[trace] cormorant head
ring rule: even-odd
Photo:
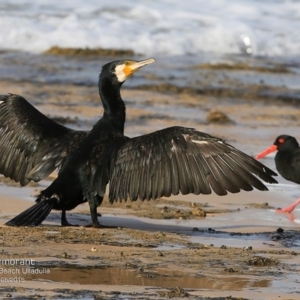
[[[155,62],[155,59],[151,58],[148,59],[140,61],[130,60],[121,60],[115,61],[108,63],[103,66],[102,71],[100,75],[100,79],[104,74],[104,76],[108,74],[114,74],[116,78],[119,83],[123,83],[126,79],[136,71],[142,67],[151,63]]]

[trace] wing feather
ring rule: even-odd
[[[22,96],[12,94],[0,95],[0,151],[1,155],[0,162],[0,171],[4,176],[9,177],[22,185],[26,185],[31,180],[38,181],[47,176],[57,168],[61,167],[69,153],[83,140],[87,133],[83,131],[75,131],[59,124],[53,121],[41,113],[30,104]]]
[[[170,127],[150,134],[127,140],[116,152],[110,168],[110,187],[109,198],[111,202],[120,200],[155,199],[164,196],[176,195],[180,192],[184,194],[192,193],[197,194],[210,194],[212,190],[219,195],[225,195],[229,192],[236,193],[242,190],[250,191],[254,188],[261,190],[267,190],[266,186],[260,181],[258,177],[269,183],[277,183],[273,176],[277,174],[249,156],[221,140],[204,133],[189,128],[177,127]]]
[[[199,173],[198,173],[201,177],[202,180],[198,183],[200,186],[201,192],[199,193],[204,194],[210,194],[211,192],[210,183],[209,185],[208,177],[210,170],[206,161],[201,155],[195,155],[195,159],[197,163],[197,169]]]
[[[170,164],[171,174],[170,172],[171,180],[171,186],[172,184],[171,190],[171,194],[176,195],[180,194],[179,193],[179,172],[177,162],[175,159],[170,159]]]
[[[223,156],[217,156],[213,158],[216,162],[216,164],[220,166],[220,169],[224,171],[224,175],[226,176],[226,189],[232,193],[236,193],[240,191],[239,186],[243,186],[245,190],[249,191],[253,189],[251,185],[245,180],[231,167],[230,163],[227,163]]]
[[[164,187],[163,196],[170,197],[172,193],[172,184],[171,169],[171,165],[169,157],[166,157],[166,161],[165,161],[163,166],[164,170]]]
[[[160,166],[156,160],[155,164],[155,167],[156,169],[154,173],[153,172],[152,180],[151,197],[151,198],[155,199],[158,198],[158,191],[157,193],[158,185],[160,169]]]

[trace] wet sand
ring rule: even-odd
[[[209,196],[179,196],[147,202],[121,203],[110,205],[106,199],[98,211],[103,215],[99,218],[103,224],[117,226],[117,228],[100,230],[82,227],[90,221],[88,206],[84,203],[68,214],[69,221],[80,226],[72,228],[60,228],[60,212],[52,212],[42,226],[35,228],[10,228],[2,224],[32,204],[39,190],[50,184],[56,174],[52,174],[48,179],[21,189],[14,183],[1,177],[0,214],[0,242],[2,269],[11,274],[1,274],[0,291],[3,297],[17,299],[48,298],[59,299],[181,299],[185,297],[194,299],[299,299],[298,283],[300,244],[299,224],[300,212],[297,208],[292,222],[289,215],[275,213],[276,208],[288,205],[299,197],[299,187],[278,176],[279,185],[268,185],[270,192],[245,192],[220,198],[213,194]],[[238,92],[232,98],[225,93],[218,97],[207,90],[201,94],[185,89],[157,89],[157,86],[126,89],[126,82],[121,94],[127,105],[127,117],[126,134],[131,137],[169,126],[178,125],[190,127],[218,136],[251,155],[256,154],[271,144],[278,134],[288,133],[297,137],[300,120],[300,110],[292,101],[284,102],[278,98],[262,100],[257,97],[257,88],[251,85],[243,86],[244,93],[252,95],[243,97]],[[0,83],[1,93],[13,92],[23,95],[45,114],[66,125],[74,128],[89,129],[102,114],[96,86],[67,83],[41,83],[3,79]],[[27,267],[13,265],[17,259],[33,259],[35,264],[31,266],[39,273],[31,275]],[[208,118],[213,111],[223,112],[230,120],[212,120]],[[266,165],[275,170],[273,156],[262,160]],[[149,80],[157,80],[156,74],[148,74]],[[205,80],[215,78],[214,70]],[[3,264],[3,259],[12,259],[8,265]],[[269,90],[286,88],[268,86]],[[9,278],[16,278],[16,282],[7,282]],[[236,84],[231,91],[238,89]]]

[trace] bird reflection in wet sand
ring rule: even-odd
[[[49,175],[54,169],[59,168],[58,177],[44,190],[38,196],[34,205],[5,224],[12,226],[37,226],[43,222],[52,209],[62,210],[62,225],[72,225],[67,222],[65,212],[86,201],[89,203],[93,227],[108,227],[99,223],[97,216],[97,208],[102,202],[108,182],[109,183],[109,202],[132,200],[148,200],[180,194],[209,194],[213,191],[217,194],[237,193],[242,190],[249,191],[255,188],[261,191],[268,190],[260,179],[268,183],[278,183],[273,177],[277,174],[256,160],[220,139],[193,129],[176,126],[167,128],[148,134],[132,138],[124,136],[124,128],[126,112],[120,93],[121,86],[128,77],[140,68],[154,62],[153,58],[140,61],[130,60],[113,61],[104,65],[99,77],[99,94],[104,110],[102,117],[89,132],[72,130],[56,123],[39,112],[22,97],[14,94],[0,96],[0,149],[2,156],[0,163],[0,172],[25,186],[30,180],[38,181]]]
[[[300,148],[296,138],[288,135],[279,135],[276,139],[272,145],[256,156],[257,159],[261,159],[271,153],[277,151],[275,158],[275,162],[276,168],[280,175],[287,180],[300,184]],[[300,198],[292,204],[284,208],[280,208],[276,209],[276,212],[283,213],[287,213],[290,220],[295,220],[295,216],[292,213],[293,211],[300,202]]]

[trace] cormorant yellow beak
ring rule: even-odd
[[[155,60],[154,58],[150,58],[145,60],[140,61],[128,60],[123,63],[125,64],[118,65],[115,70],[115,73],[119,82],[123,82],[131,75],[136,71],[142,67],[144,66],[152,63],[156,61]]]

